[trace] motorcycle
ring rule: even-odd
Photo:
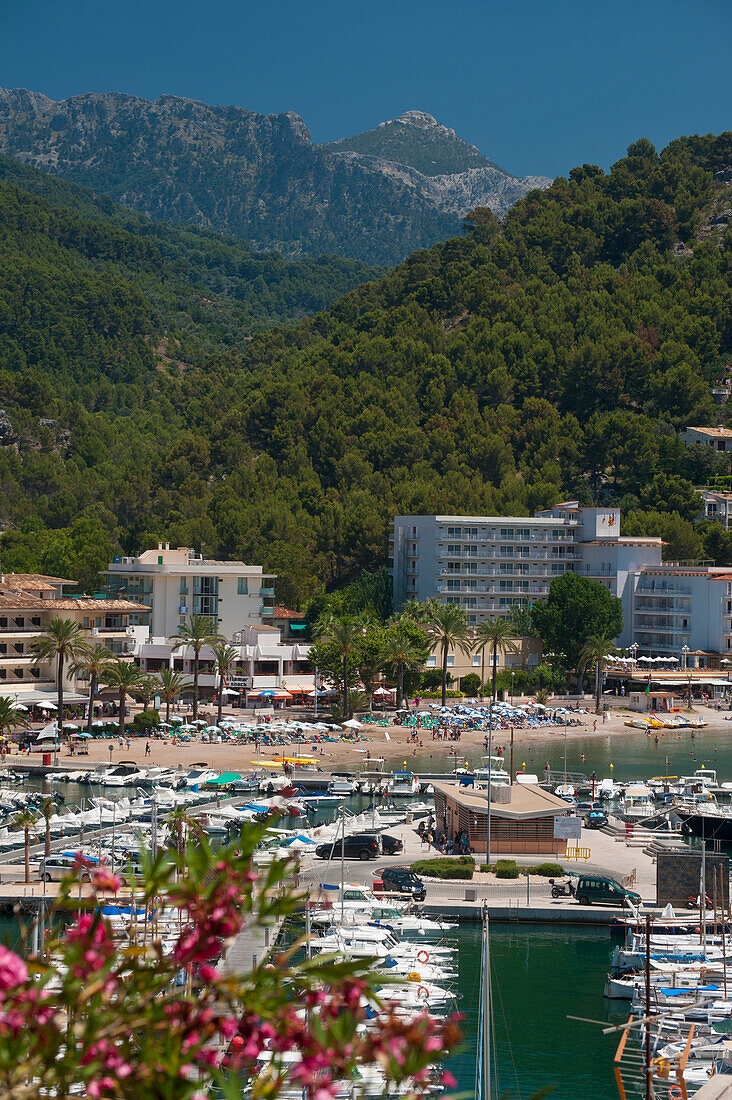
[[[554,878],[550,878],[549,882],[551,886],[551,894],[552,898],[571,897],[575,896],[575,887],[570,879],[560,882],[556,882]]]

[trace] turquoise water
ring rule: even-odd
[[[542,1089],[552,1089],[548,1094],[560,1100],[606,1100],[616,1095],[612,1063],[619,1035],[602,1036],[600,1026],[568,1020],[568,1015],[619,1024],[628,1014],[612,1008],[603,997],[604,978],[609,967],[612,945],[608,930],[553,926],[492,924],[490,936],[495,1060],[493,1096],[508,1100],[526,1100]],[[446,1063],[457,1079],[459,1088],[473,1095],[475,1086],[476,1041],[480,1000],[479,977],[482,928],[477,924],[463,924],[459,931],[460,1009],[464,1014],[465,1048]]]
[[[582,738],[566,738],[567,770],[589,774],[594,768],[599,778],[612,777],[619,781],[667,774],[675,775],[689,774],[703,765],[717,769],[720,781],[732,780],[732,723],[721,722],[715,727],[692,731],[658,731],[658,745],[641,730]],[[542,774],[545,762],[549,761],[553,770],[561,771],[564,767],[565,737],[557,731],[538,744],[516,744],[514,750],[514,766],[517,771],[525,763],[527,772]],[[451,771],[467,762],[475,766],[485,754],[483,747],[461,748],[459,757],[448,756],[449,744],[438,743],[409,760],[409,765],[413,770],[426,772]],[[494,750],[500,745],[504,750],[508,768],[509,740],[504,730],[494,735]]]

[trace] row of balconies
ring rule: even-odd
[[[680,598],[672,601],[652,599],[644,596],[639,599],[635,598],[634,605],[636,611],[642,611],[653,612],[660,611],[668,613],[673,610],[682,613],[690,613],[691,609],[691,601],[684,598]]]
[[[673,598],[679,595],[691,595],[691,586],[679,584],[671,585],[656,585],[652,588],[647,582],[637,585],[636,592],[639,595],[648,596],[654,598]]]

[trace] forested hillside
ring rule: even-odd
[[[106,242],[116,261],[102,264],[94,237],[69,242],[68,219],[4,186],[0,280],[0,398],[9,418],[0,458],[2,521],[22,528],[4,536],[0,549],[4,568],[44,568],[61,575],[91,576],[91,544],[100,557],[114,545],[130,551],[161,538],[255,561],[281,574],[279,596],[289,602],[386,561],[391,514],[442,511],[525,514],[567,495],[622,504],[626,532],[661,531],[679,556],[732,560],[725,536],[691,527],[698,505],[691,484],[721,468],[715,453],[685,448],[676,432],[688,423],[714,423],[711,383],[728,373],[732,349],[732,231],[726,222],[732,187],[714,174],[732,164],[732,134],[676,140],[660,155],[642,140],[607,174],[589,165],[519,203],[501,226],[487,211],[476,211],[464,236],[416,254],[382,279],[351,291],[325,314],[241,344],[206,314],[197,324],[219,342],[201,349],[191,366],[157,366],[150,346],[165,335],[144,261],[117,265],[120,250],[146,250],[146,237],[125,231],[122,243]],[[222,290],[224,316],[232,303]]]

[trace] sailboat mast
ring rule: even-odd
[[[491,1100],[491,1060],[490,1037],[490,957],[489,924],[487,909],[484,909],[483,940],[483,957],[484,955],[482,998],[482,1040],[484,1087],[484,1100]]]

